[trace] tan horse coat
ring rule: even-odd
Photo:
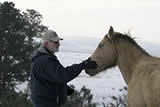
[[[128,107],[160,107],[160,66],[160,59],[150,56],[144,54],[143,51],[139,51],[137,47],[129,49],[128,50],[130,52],[126,52],[127,50],[125,51],[125,55],[123,51],[122,53],[119,52],[118,66],[125,80],[128,85],[128,94],[127,99]],[[132,53],[130,53],[134,51],[136,52]],[[120,50],[120,47],[119,48]],[[140,52],[137,52],[138,51]]]
[[[100,43],[99,45],[104,45],[104,48],[99,46],[95,51],[91,57],[91,60],[95,60],[96,61],[98,65],[97,69],[91,70],[89,69],[85,72],[92,76],[108,68],[118,65],[119,68],[122,74],[124,79],[126,82],[128,86],[128,92],[127,101],[128,107],[160,107],[160,59],[155,57],[153,57],[143,50],[140,46],[136,44],[136,42],[129,37],[127,37],[123,38],[122,34],[114,32],[112,27],[111,27],[108,34],[105,37]],[[113,49],[106,47],[109,46],[113,48]],[[118,41],[119,42],[114,42],[114,41]],[[101,54],[103,53],[104,55]]]

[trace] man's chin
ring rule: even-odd
[[[55,52],[59,52],[59,49],[55,49],[54,52],[55,54]]]
[[[60,51],[58,50],[56,51],[54,52],[56,53]]]

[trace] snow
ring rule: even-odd
[[[125,83],[119,70],[117,67],[107,70],[100,73],[95,76],[92,77],[88,75],[87,75],[83,70],[79,76],[67,84],[71,84],[74,85],[77,90],[81,89],[84,86],[86,86],[86,88],[90,89],[92,94],[93,94],[93,100],[97,102],[101,102],[105,100],[105,97],[106,98],[108,98],[108,96],[117,95],[119,94],[119,89],[124,87],[125,85],[126,87],[126,83]],[[75,63],[79,63],[84,60],[88,58],[91,54],[90,53],[86,53],[66,52],[60,52],[56,54],[61,63],[65,66],[69,66]],[[109,100],[107,99],[106,100]]]

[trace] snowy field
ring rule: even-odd
[[[98,75],[91,77],[88,75],[83,71],[82,72],[79,76],[70,82],[68,83],[74,85],[76,89],[80,89],[84,86],[86,86],[86,88],[90,89],[92,94],[93,94],[93,101],[100,102],[107,100],[108,96],[116,95],[120,94],[119,89],[125,87],[123,86],[127,86],[126,85],[118,68],[116,67],[98,74]],[[65,66],[68,66],[75,63],[79,63],[84,60],[88,58],[91,54],[87,53],[83,53],[69,52],[60,52],[56,54],[61,63]]]

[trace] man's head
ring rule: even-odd
[[[45,32],[42,38],[44,42],[43,41],[43,45],[51,52],[54,53],[59,51],[59,47],[60,45],[59,41],[64,39],[61,39],[63,38],[58,37],[57,33],[55,31],[49,30]]]

